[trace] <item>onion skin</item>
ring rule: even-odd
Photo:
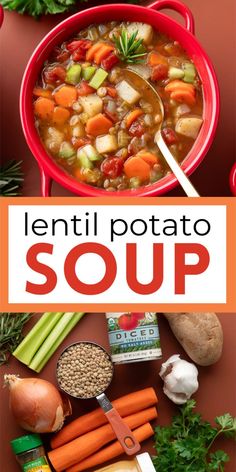
[[[26,378],[22,379],[15,375],[4,375],[5,384],[9,386],[10,392],[10,409],[18,425],[28,431],[38,433],[47,433],[57,431],[63,426],[65,417],[71,414],[71,405],[68,398],[64,399],[55,386],[51,383],[45,380],[38,378]]]

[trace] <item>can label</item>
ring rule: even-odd
[[[158,359],[162,356],[161,349],[157,317],[156,313],[148,312],[144,313],[106,313],[107,320],[108,332],[112,358],[114,363],[121,363],[141,361]]]
[[[51,470],[47,461],[45,457],[41,457],[39,458],[34,460],[27,463],[23,465],[23,471],[26,472],[51,472]]]

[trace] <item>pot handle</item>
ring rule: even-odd
[[[156,0],[146,7],[152,9],[153,9],[158,11],[164,9],[170,9],[175,11],[179,13],[185,20],[185,26],[188,31],[193,34],[194,34],[194,18],[192,13],[190,9],[184,4],[178,0]]]
[[[45,170],[40,166],[41,184],[41,195],[44,197],[50,197],[51,195],[51,191],[52,181],[51,177],[47,174]]]

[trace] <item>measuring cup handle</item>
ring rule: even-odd
[[[119,442],[127,455],[133,455],[140,451],[141,447],[139,443],[134,436],[132,432],[128,426],[124,421],[116,410],[113,407],[110,411],[104,412],[115,433]]]
[[[51,178],[44,169],[44,168],[40,166],[41,182],[41,194],[43,197],[47,197],[51,196],[51,192],[52,180]]]
[[[147,7],[158,11],[164,9],[170,9],[175,11],[179,13],[185,20],[185,26],[187,30],[193,34],[194,34],[194,19],[193,15],[191,11],[188,7],[178,0],[156,0]]]

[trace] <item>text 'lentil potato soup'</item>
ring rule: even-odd
[[[159,108],[158,101],[154,101],[149,87],[140,87],[139,77],[130,80],[127,70],[132,70],[145,79],[157,90],[164,104],[165,116],[162,125],[162,134],[172,153],[178,161],[182,162],[191,149],[202,125],[203,100],[201,83],[194,65],[179,43],[156,31],[149,24],[126,22],[110,22],[98,25],[91,25],[70,39],[54,49],[49,59],[45,64],[34,90],[34,104],[35,124],[45,148],[57,164],[77,180],[110,191],[133,189],[156,182],[168,173],[169,169],[154,140],[155,133],[159,129],[162,118]]]

